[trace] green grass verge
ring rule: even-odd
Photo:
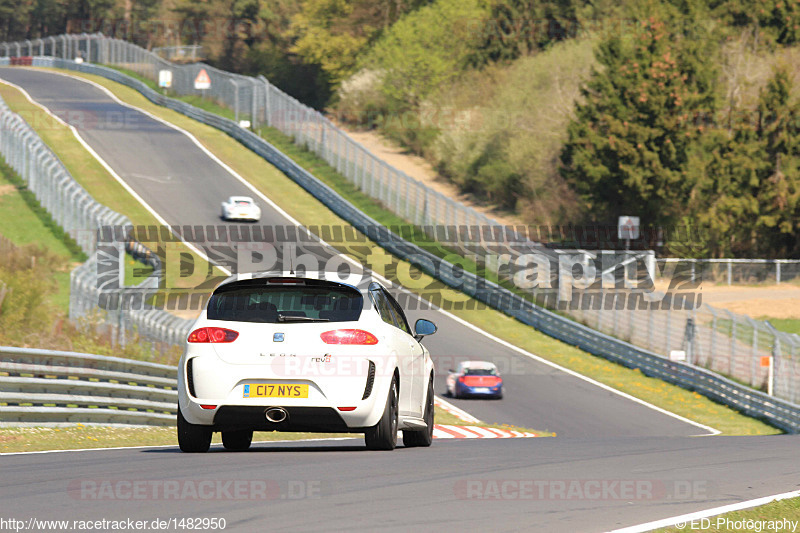
[[[10,108],[21,116],[37,133],[42,139],[59,157],[75,180],[89,192],[95,200],[115,211],[126,214],[134,224],[142,224],[151,225],[158,224],[157,220],[140,204],[133,199],[125,190],[80,143],[68,128],[57,122],[42,109],[28,101],[22,93],[12,87],[0,84],[0,94]]]
[[[0,159],[0,186],[4,187],[4,193],[0,195],[0,207],[4,215],[0,220],[0,231],[7,238],[18,245],[32,244],[41,244],[54,253],[60,256],[82,262],[86,260],[86,256],[75,241],[63,229],[39,203],[34,194],[27,187],[25,183],[10,166]]]
[[[694,522],[694,527],[690,521],[682,528],[672,527],[654,530],[659,533],[676,533],[697,530],[710,533],[751,531],[792,531],[792,524],[786,529],[784,521],[800,522],[800,498],[792,498],[773,502],[768,504],[750,509],[728,513],[708,518],[707,522],[698,520]],[[769,521],[774,525],[768,525]]]
[[[778,318],[763,316],[758,318],[758,320],[769,321],[770,324],[778,330],[787,333],[800,335],[800,319]]]
[[[52,218],[46,210],[42,208],[31,191],[27,190],[23,181],[5,162],[0,159],[0,234],[18,246],[32,244],[42,246],[63,260],[64,268],[52,274],[57,289],[49,295],[49,301],[66,313],[69,306],[70,280],[70,269],[76,264],[85,260],[85,256],[76,243]]]
[[[58,289],[49,299],[60,309],[68,313],[70,286],[70,269],[87,260],[87,256],[80,248],[76,241],[55,222],[45,208],[41,206],[32,192],[28,190],[21,178],[7,165],[0,158],[0,234],[19,246],[30,244],[40,245],[64,259],[64,270],[52,273]],[[126,284],[135,284],[141,282],[153,269],[126,254]]]
[[[118,447],[151,446],[178,446],[175,427],[111,427],[77,424],[56,428],[48,427],[0,427],[0,453]],[[332,438],[354,438],[359,444],[364,441],[362,434],[334,433],[255,432],[253,442]],[[436,407],[435,418],[437,424],[466,425],[461,420]],[[548,436],[552,434],[531,429],[505,425],[481,424],[470,424],[513,430],[532,432],[542,436]],[[215,433],[212,442],[217,443],[221,442],[220,433]]]
[[[700,395],[643,375],[638,370],[632,370],[587,353],[545,335],[499,312],[473,302],[477,309],[450,311],[455,315],[519,347],[669,411],[715,428],[730,435],[776,434],[780,431],[760,421],[750,418]],[[242,147],[238,142],[219,131],[171,110],[152,104],[136,91],[98,76],[71,73],[94,81],[108,88],[121,100],[152,113],[189,131],[213,153],[303,224],[309,226],[350,226],[347,222],[337,217],[303,189],[257,155]],[[382,275],[386,273],[385,262],[388,258],[383,250],[362,246],[359,250],[354,247],[343,251],[355,259],[371,266],[375,272]],[[436,286],[435,281],[428,276],[411,268],[413,279],[408,279],[407,287]],[[446,301],[470,303],[470,299],[454,290],[442,289],[442,296]],[[120,212],[127,213],[124,207],[119,207]],[[401,282],[407,281],[397,273]]]
[[[26,121],[60,159],[72,176],[95,200],[117,212],[125,214],[134,225],[151,226],[160,224],[155,217],[124,188],[83,146],[68,128],[55,120],[38,106],[32,103],[18,90],[10,86],[0,83],[0,95],[9,107]],[[128,258],[126,266],[126,284],[136,284],[143,280],[150,271],[145,265]],[[168,286],[179,286],[180,282],[176,280],[177,273],[173,273],[167,280]],[[178,243],[181,252],[195,255],[190,249]],[[155,250],[159,243],[142,243]],[[43,217],[49,218],[49,214],[41,207],[36,208],[43,213]],[[223,278],[223,273],[215,268],[214,274]],[[143,272],[139,276],[134,276],[134,268]],[[81,253],[81,261],[85,260],[85,256]],[[199,257],[195,261],[202,261]]]
[[[36,451],[145,446],[178,446],[175,428],[168,427],[110,427],[77,424],[73,426],[56,428],[36,427],[0,428],[0,453],[6,453]],[[264,432],[256,432],[253,441],[299,440],[309,438],[340,437],[350,437],[359,435]],[[212,442],[221,443],[220,434],[216,433]]]

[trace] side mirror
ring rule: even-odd
[[[415,324],[415,340],[420,341],[425,336],[434,334],[437,330],[437,326],[432,322],[428,320],[424,319],[418,319]]]

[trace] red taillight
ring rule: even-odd
[[[341,329],[324,332],[320,335],[321,339],[327,344],[363,345],[374,345],[378,343],[378,339],[372,334],[364,330],[352,329]]]
[[[217,406],[215,405],[201,405],[201,408],[207,410],[212,410],[217,408]]]
[[[460,381],[468,386],[473,386],[492,387],[497,385],[502,381],[500,377],[496,376],[466,375],[468,376],[463,376],[458,380]]]
[[[345,412],[353,411],[357,408],[353,406],[354,407],[338,407],[339,410]]]
[[[238,338],[239,333],[235,331],[223,328],[215,327],[205,327],[197,329],[190,333],[188,340],[189,343],[229,343],[234,341]]]

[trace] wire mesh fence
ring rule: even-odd
[[[662,266],[650,274],[641,262],[632,269],[633,277],[647,282],[645,290],[620,288],[619,276],[611,278],[611,288],[578,293],[577,301],[564,311],[584,324],[604,333],[675,360],[682,360],[722,374],[791,402],[800,404],[800,336],[780,331],[767,322],[702,303],[702,287],[704,283],[713,283],[715,268],[720,263],[726,269],[737,262],[706,262],[673,259],[657,261]],[[773,262],[758,262],[775,269]],[[657,283],[663,290],[656,290]],[[782,264],[794,264],[788,260]]]
[[[10,110],[0,98],[0,153],[7,163],[22,179],[41,205],[91,259],[74,269],[71,274],[69,316],[73,320],[90,319],[104,324],[111,329],[113,339],[124,346],[131,334],[136,333],[142,338],[162,343],[181,344],[185,339],[192,321],[179,318],[159,309],[132,309],[121,306],[101,311],[100,298],[109,296],[102,294],[98,273],[97,232],[104,227],[127,227],[131,225],[128,218],[97,202],[70,174],[63,164],[21,117]]]
[[[152,49],[152,51],[168,61],[179,62],[195,62],[204,59],[203,47],[199,45],[188,45],[186,46],[177,46],[157,47]]]
[[[165,70],[171,73],[169,92],[179,95],[196,95],[219,103],[233,110],[236,122],[246,120],[255,131],[262,126],[274,127],[323,159],[366,194],[378,200],[408,221],[423,228],[430,225],[496,225],[494,221],[477,211],[445,196],[386,163],[350,137],[322,114],[281,91],[262,76],[257,78],[230,73],[203,63],[178,64],[163,58],[164,51],[152,52],[127,42],[97,34],[81,34],[53,37],[0,45],[5,56],[42,55],[101,63],[132,71],[155,82],[159,81],[159,72]],[[207,76],[207,85],[195,83],[202,76]],[[182,57],[195,52],[183,49]]]
[[[664,258],[657,261],[662,265],[679,262],[689,265],[693,274],[711,283],[732,285],[743,284],[774,284],[790,282],[800,279],[800,260],[777,259],[678,259]]]
[[[106,64],[129,70],[156,82],[162,69],[171,72],[172,84],[168,91],[177,95],[197,95],[217,102],[232,110],[236,121],[247,120],[256,132],[260,126],[274,127],[322,158],[363,192],[414,225],[433,235],[440,226],[497,227],[497,222],[429,188],[379,159],[321,114],[282,92],[262,77],[255,78],[229,73],[201,63],[176,64],[130,43],[102,36],[82,34],[0,45],[0,50],[5,56],[42,55]],[[800,376],[798,363],[800,338],[777,331],[765,322],[715,309],[709,305],[696,306],[691,291],[638,291],[603,289],[575,290],[577,303],[558,307],[562,312],[595,329],[667,358],[674,352],[683,352],[691,363],[711,369],[792,402],[800,401]],[[797,262],[786,261],[765,265],[760,270],[733,262],[709,263],[701,269],[697,262],[683,261],[680,266],[686,272],[707,269],[707,279],[735,281],[794,279],[799,269]],[[487,253],[485,264],[492,273],[504,273],[507,280],[515,276],[506,266],[527,252],[543,253],[535,243],[527,241],[508,246],[507,255]],[[676,266],[656,268],[634,258],[634,277],[648,277],[655,284],[657,274],[671,270],[674,277]],[[587,267],[602,273],[599,255],[581,252]],[[572,273],[558,269],[557,287],[576,285]],[[630,261],[624,254],[619,254],[618,265]],[[558,263],[560,259],[549,253],[548,260]]]

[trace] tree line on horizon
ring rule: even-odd
[[[150,47],[202,43],[210,63],[227,70],[266,77],[289,94],[358,127],[375,128],[431,161],[440,173],[465,191],[531,223],[562,224],[614,223],[618,214],[637,215],[650,226],[692,226],[704,240],[688,250],[679,242],[665,242],[665,253],[703,257],[800,257],[800,87],[800,3],[796,0],[598,0],[151,0],[0,0],[0,41],[19,40],[68,32],[99,31]],[[452,106],[452,121],[424,120]],[[478,124],[459,130],[457,120],[478,115]],[[557,113],[549,98],[565,93]]]

